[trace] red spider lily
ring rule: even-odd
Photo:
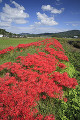
[[[17,63],[14,63],[8,62],[1,65],[0,66],[0,71],[4,71],[6,68],[7,72],[3,78],[0,78],[0,119],[5,119],[3,120],[11,119],[15,120],[13,119],[21,120],[19,119],[26,120],[37,120],[37,119],[41,120],[44,118],[44,120],[53,120],[55,119],[54,115],[50,115],[45,117],[45,119],[43,116],[39,114],[39,112],[36,108],[37,104],[37,100],[38,102],[42,97],[45,101],[46,97],[47,96],[48,96],[52,98],[58,98],[63,100],[66,102],[67,102],[67,98],[63,97],[64,92],[63,90],[63,86],[69,88],[75,88],[78,84],[76,79],[74,78],[70,78],[66,72],[65,72],[61,74],[60,72],[56,71],[57,66],[63,69],[67,66],[59,61],[60,59],[62,60],[69,61],[66,55],[65,54],[61,44],[56,40],[54,39],[44,39],[46,40],[31,43],[27,44],[20,44],[14,48],[13,47],[0,51],[0,54],[3,54],[14,49],[27,48],[30,46],[36,46],[45,45],[46,47],[41,50],[44,50],[46,52],[39,52],[37,48],[37,53],[36,53],[32,55],[28,53],[27,56],[19,56],[15,59],[17,59]],[[53,45],[56,49],[57,47],[57,51],[54,49],[49,47],[51,46],[49,45]],[[41,93],[45,93],[47,95],[44,95],[41,97]],[[37,117],[34,116],[36,115]]]

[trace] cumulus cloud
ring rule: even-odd
[[[49,11],[54,14],[61,14],[64,10],[64,8],[62,8],[59,10],[53,7],[50,6],[52,5],[42,5],[42,10],[45,11]]]
[[[19,4],[14,1],[11,2],[16,6],[14,7],[18,8],[22,10],[26,10],[25,9],[24,7],[19,5]]]
[[[55,21],[54,22],[54,17],[49,17],[45,14],[46,13],[42,14],[39,12],[37,12],[37,17],[39,21],[40,19],[40,22],[35,22],[35,24],[37,24],[42,25],[40,24],[44,25],[48,25],[51,26],[59,24]]]
[[[3,0],[0,0],[0,4],[2,1]]]
[[[8,25],[11,25],[12,22],[16,23],[16,24],[24,24],[28,22],[24,19],[29,17],[29,14],[24,12],[25,8],[23,6],[21,6],[19,4],[14,1],[12,1],[12,4],[14,4],[15,7],[14,8],[10,7],[8,4],[5,4],[5,6],[3,7],[2,12],[0,13],[0,18],[2,23],[5,23],[6,26],[6,23],[8,23]],[[4,25],[4,24],[3,25]]]
[[[37,16],[38,20],[41,20],[39,22],[35,22],[36,25],[48,25],[49,26],[58,25],[58,24],[54,19],[54,17],[48,17],[45,13],[41,14],[40,12],[37,12]],[[42,5],[41,9],[44,11],[50,11],[50,13],[57,14],[61,14],[64,10],[64,8],[62,8],[59,10],[55,8],[51,7],[51,5]],[[60,0],[58,0],[58,1],[59,1]]]

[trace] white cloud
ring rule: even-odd
[[[17,24],[25,24],[27,21],[23,19],[15,19],[14,23],[15,22]]]
[[[49,11],[54,14],[61,14],[64,10],[64,8],[62,8],[59,10],[55,8],[50,6],[51,5],[42,5],[42,10],[45,11]]]
[[[19,4],[14,1],[11,2],[15,5],[15,7],[21,10],[25,10],[25,8],[24,7],[19,5]]]
[[[53,17],[49,17],[45,14],[46,13],[42,14],[39,12],[37,12],[37,17],[39,21],[40,19],[40,22],[35,22],[35,24],[37,24],[42,25],[40,24],[44,25],[48,25],[51,26],[59,24],[55,21],[54,22],[54,18]]]
[[[42,10],[47,11],[51,11],[53,8],[49,5],[42,5]]]
[[[0,0],[0,4],[2,1],[3,0]]]
[[[59,32],[68,31],[68,29],[54,28],[56,27],[46,26],[47,27],[42,26],[38,27],[40,26],[36,26],[22,27],[10,26],[11,27],[6,27],[6,29],[8,32],[17,33],[25,33],[26,30],[26,33],[32,33],[36,34],[43,33],[55,33]]]
[[[19,5],[19,4],[14,1],[12,1],[12,5],[13,3],[15,7],[13,8],[11,7],[7,4],[5,4],[5,5],[2,10],[4,10],[0,13],[0,17],[2,24],[3,22],[6,23],[8,22],[8,25],[11,25],[12,21],[13,22],[17,24],[24,24],[28,22],[24,19],[29,17],[29,14],[24,12],[25,8],[24,7]],[[4,24],[3,23],[3,25],[4,25]],[[5,23],[5,25],[6,25],[6,24]]]
[[[0,22],[0,27],[9,27],[10,25],[10,23],[8,22]]]

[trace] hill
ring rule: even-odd
[[[19,35],[25,35],[27,37],[65,37],[70,38],[68,37],[73,38],[75,37],[73,36],[77,36],[80,37],[80,30],[72,30],[63,32],[53,33],[46,33],[36,34],[22,33]]]
[[[80,38],[80,30],[72,30],[63,32],[53,33],[48,33],[34,34],[26,33],[14,34],[10,32],[8,32],[4,29],[0,29],[0,34],[1,34],[5,37],[57,37],[61,38],[64,37],[68,38],[72,38],[76,37],[76,36]]]
[[[70,38],[68,37],[74,38],[74,36],[76,36],[80,37],[80,30],[72,30],[68,31],[56,33],[53,33],[53,36],[58,37],[67,37]]]

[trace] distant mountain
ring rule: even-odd
[[[80,37],[80,30],[71,30],[69,31],[62,32],[54,33],[46,33],[36,34],[22,33],[19,35],[25,35],[27,37],[66,37],[70,38],[68,37],[74,38],[72,37],[76,36]]]
[[[31,33],[20,33],[20,35],[29,35]]]
[[[76,36],[80,37],[80,30],[71,30],[69,31],[61,32],[57,33],[53,33],[53,37],[69,37],[74,38],[72,37]]]
[[[74,36],[78,36],[80,39],[80,30],[72,30],[63,32],[53,33],[48,33],[34,34],[26,33],[14,34],[10,32],[8,32],[4,29],[0,29],[0,35],[1,33],[4,37],[8,36],[6,37],[22,37],[20,36],[25,37],[61,37],[59,38],[65,37],[70,38],[74,38]]]

